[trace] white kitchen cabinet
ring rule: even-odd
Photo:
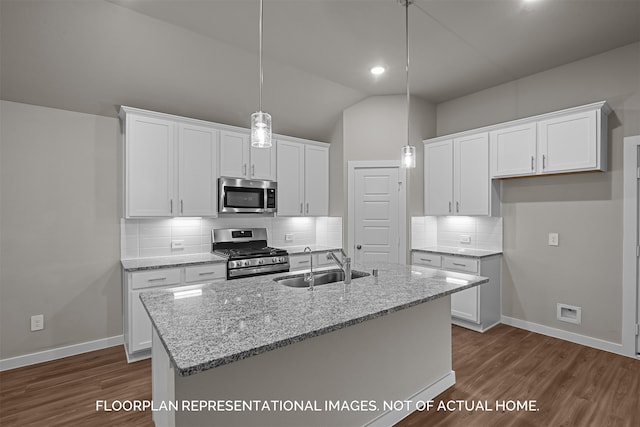
[[[340,250],[335,251],[317,252],[312,253],[311,258],[308,253],[289,255],[290,265],[290,271],[309,269],[312,261],[314,269],[324,267],[324,268],[334,266],[337,268],[337,264],[332,260],[327,259],[327,252],[334,252],[339,259],[341,258]]]
[[[491,132],[490,133],[491,178],[509,177],[533,175],[536,173],[537,143],[536,122],[502,128]]]
[[[179,120],[163,114],[122,107],[121,114],[125,122],[125,217],[217,216],[217,156],[218,130],[213,127]]]
[[[491,199],[489,169],[489,156],[488,133],[482,133],[469,135],[459,138],[440,141],[432,143],[425,143],[425,215],[491,215]]]
[[[174,185],[174,166],[175,162],[174,151],[176,122],[169,120],[130,113],[126,118],[125,127],[125,194],[126,217],[155,217],[172,216],[174,209],[173,203]]]
[[[146,311],[140,299],[140,293],[150,290],[171,288],[186,285],[192,285],[198,283],[208,283],[213,281],[226,279],[226,263],[213,263],[200,265],[183,267],[162,268],[130,272],[123,271],[123,322],[125,349],[128,361],[130,362],[150,357],[152,326]]]
[[[412,259],[413,264],[427,267],[488,277],[490,282],[451,294],[451,307],[452,323],[480,332],[483,332],[501,322],[501,255],[495,255],[478,259],[470,257],[443,255],[413,250]]]
[[[491,178],[499,178],[591,171],[607,171],[607,117],[611,110],[605,101],[527,118],[504,124],[493,126],[490,132],[491,168]]]
[[[309,144],[301,142],[278,139],[277,144],[277,180],[278,184],[277,197],[277,216],[328,216],[329,158],[328,147],[317,144]]]
[[[249,134],[245,133],[230,131],[221,131],[220,138],[220,175],[226,177],[232,177],[244,179],[276,180],[276,147],[266,148],[257,148],[251,147]]]

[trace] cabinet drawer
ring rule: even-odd
[[[457,257],[442,257],[442,268],[448,270],[454,270],[473,273],[478,273],[478,261],[474,259]]]
[[[428,253],[415,252],[413,255],[412,262],[413,264],[434,267],[441,267],[442,257],[439,255]]]
[[[290,270],[302,269],[306,269],[310,268],[310,258],[308,254],[306,255],[300,255],[290,256],[289,260],[290,262]]]
[[[131,289],[137,289],[178,284],[181,282],[181,268],[173,268],[171,269],[160,269],[145,271],[131,273]]]
[[[226,279],[226,263],[218,263],[216,264],[211,264],[188,267],[185,268],[185,281],[186,283],[207,281],[221,279]]]

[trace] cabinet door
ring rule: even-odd
[[[278,185],[277,190],[277,216],[299,216],[303,215],[304,187],[304,144],[281,140],[277,140],[277,181]]]
[[[530,123],[522,125],[510,127],[490,132],[490,169],[492,178],[509,177],[531,175],[535,174],[536,170],[535,162],[536,152],[536,123]]]
[[[241,133],[229,131],[220,131],[220,176],[229,177],[242,178],[249,179],[249,166],[250,144],[249,135]]]
[[[198,126],[187,124],[179,124],[178,151],[179,163],[178,172],[179,201],[177,206],[178,214],[182,216],[217,216],[217,141],[218,131],[212,128]]]
[[[259,148],[251,147],[250,152],[250,159],[251,163],[250,170],[250,175],[251,179],[266,180],[276,181],[276,147],[275,145],[270,148]]]
[[[538,125],[539,145],[538,171],[544,174],[549,173],[568,172],[593,169],[597,167],[597,111],[591,111],[540,121]]]
[[[130,291],[131,300],[129,309],[130,309],[129,317],[130,319],[130,346],[129,351],[134,352],[147,349],[151,347],[152,326],[148,315],[139,297],[142,291]]]
[[[435,143],[425,144],[425,172],[424,176],[425,180],[425,215],[452,215],[453,173],[453,142],[449,140]]]
[[[135,115],[128,115],[126,121],[126,151],[125,155],[126,193],[126,217],[153,217],[172,216],[178,206],[174,206],[174,154],[175,124],[171,121]]]
[[[490,182],[489,171],[489,154],[488,133],[483,133],[454,140],[455,159],[454,166],[454,183],[455,215],[489,215],[489,186]]]
[[[452,294],[451,295],[451,306],[452,316],[476,323],[479,323],[479,308],[478,304],[479,300],[478,295],[479,287],[476,287],[468,289]]]
[[[310,216],[327,216],[329,209],[328,203],[329,197],[329,178],[328,174],[329,168],[329,149],[326,147],[321,147],[310,145],[305,145],[305,188],[304,192],[305,198],[304,214]]]

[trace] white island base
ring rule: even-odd
[[[411,307],[238,361],[184,377],[175,374],[166,351],[154,329],[152,353],[153,387],[153,407],[158,408],[172,401],[180,405],[187,401],[284,401],[310,402],[315,406],[303,411],[278,411],[271,407],[271,411],[215,411],[204,408],[200,411],[154,411],[153,416],[156,426],[282,426],[391,426],[415,410],[417,402],[431,400],[455,383],[455,374],[452,370],[451,353],[450,296],[445,296]],[[394,402],[403,409],[384,411],[384,402]],[[354,401],[364,401],[359,410],[344,409],[342,402],[348,402],[349,406],[358,409]],[[332,410],[324,406],[338,401],[341,408]],[[406,400],[412,402],[404,405],[398,402]]]

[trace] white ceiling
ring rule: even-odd
[[[249,113],[257,109],[257,46],[258,0],[136,0],[34,1],[0,0],[1,34],[0,91],[3,99],[113,116],[116,105],[125,104],[238,125],[247,126]],[[526,3],[522,0],[416,0],[410,7],[411,93],[436,104],[640,40],[640,0],[541,0]],[[264,109],[273,115],[275,131],[303,137],[326,139],[343,109],[370,95],[402,94],[405,90],[404,10],[396,0],[264,0]],[[380,62],[389,68],[386,74],[374,79],[368,68]]]

